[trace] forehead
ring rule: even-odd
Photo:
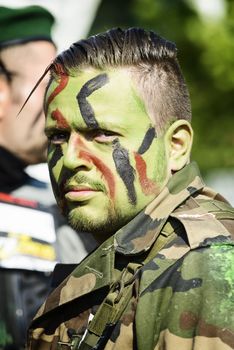
[[[31,88],[35,84],[46,68],[55,56],[56,51],[54,46],[52,43],[45,41],[33,41],[28,43],[20,45],[12,46],[3,49],[1,53],[1,57],[7,69],[12,73],[14,78],[13,81],[14,82],[18,80],[20,84],[23,79],[25,84],[30,84]],[[41,86],[45,87],[47,83],[46,79],[42,82]],[[24,86],[20,86],[21,90]]]
[[[101,118],[104,122],[112,120],[118,120],[125,123],[132,122],[132,118],[137,115],[141,117],[149,122],[149,119],[145,111],[144,104],[138,96],[132,79],[130,70],[125,68],[111,69],[103,71],[90,68],[82,71],[75,76],[65,77],[66,82],[61,83],[61,78],[52,82],[47,92],[46,101],[47,107],[47,117],[50,116],[51,112],[57,109],[61,110],[66,119],[74,118],[76,115],[76,121],[82,117],[80,109],[78,105],[79,95],[83,94],[83,98],[89,103],[94,111],[96,117]],[[56,95],[50,103],[48,104],[50,97],[56,91],[57,91]]]

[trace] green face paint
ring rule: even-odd
[[[167,180],[166,161],[163,138],[157,138],[151,122],[135,92],[133,84],[130,78],[130,73],[125,69],[112,70],[104,72],[92,69],[86,69],[77,77],[70,77],[64,89],[59,92],[48,105],[47,112],[46,133],[49,139],[49,147],[48,158],[51,177],[56,198],[73,226],[79,230],[92,232],[99,240],[103,240],[129,221],[147,205],[161,190]],[[60,83],[53,81],[46,96],[50,96]]]

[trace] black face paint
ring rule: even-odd
[[[60,145],[57,145],[50,161],[49,162],[49,170],[51,182],[53,190],[57,196],[58,194],[59,196],[59,187],[57,183],[53,173],[53,169],[56,165],[59,160],[63,155],[62,149]]]
[[[139,154],[143,154],[149,149],[154,138],[155,136],[156,138],[156,133],[155,128],[152,127],[148,129],[142,142],[142,143],[137,152]]]
[[[127,189],[129,200],[131,204],[136,204],[136,196],[134,184],[135,177],[134,173],[135,171],[133,167],[131,165],[129,160],[128,151],[121,146],[118,139],[117,139],[113,141],[114,148],[113,153],[113,157],[117,171],[119,175],[124,183]]]
[[[106,73],[97,76],[90,80],[85,83],[76,97],[80,110],[82,116],[88,128],[93,129],[95,129],[99,127],[97,120],[96,120],[94,112],[92,107],[88,101],[85,99],[89,96],[95,91],[107,84],[109,81],[108,77]]]

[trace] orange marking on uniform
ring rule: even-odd
[[[134,154],[136,165],[136,169],[138,174],[141,187],[144,194],[147,195],[155,194],[157,192],[157,188],[155,183],[147,177],[146,170],[146,164],[144,160],[140,154],[134,152]]]
[[[0,201],[6,202],[12,204],[16,204],[29,207],[36,208],[38,207],[38,202],[32,200],[22,199],[24,198],[19,198],[12,196],[12,195],[0,192]]]

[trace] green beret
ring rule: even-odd
[[[20,44],[25,43],[31,41],[41,40],[52,41],[51,34],[51,29],[54,22],[54,17],[45,8],[38,6],[32,6],[17,8],[9,8],[0,6],[0,48],[10,46],[16,44]]]

